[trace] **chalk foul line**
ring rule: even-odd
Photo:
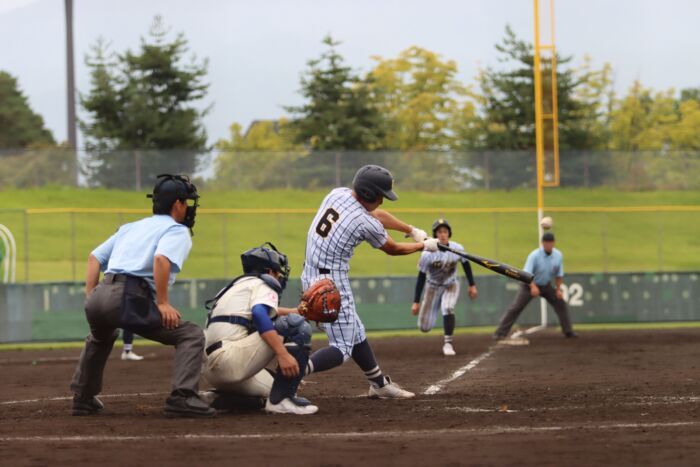
[[[306,438],[312,437],[330,439],[363,438],[375,438],[420,437],[438,435],[484,435],[559,432],[578,430],[592,430],[597,431],[635,429],[670,428],[700,426],[700,421],[681,422],[620,423],[600,424],[581,424],[546,426],[528,426],[514,427],[498,426],[485,428],[420,430],[411,430],[350,432],[318,432],[304,433]],[[229,434],[203,434],[133,435],[92,435],[82,436],[78,435],[70,436],[51,435],[43,436],[10,436],[0,437],[0,442],[88,442],[159,441],[171,440],[186,441],[190,440],[199,441],[203,440],[214,441],[290,439],[299,439],[299,433],[251,433]]]
[[[433,395],[438,393],[443,390],[445,386],[466,374],[465,373],[474,368],[486,359],[495,353],[498,347],[492,345],[489,349],[454,372],[449,377],[445,378],[430,386],[422,393],[425,395]]]

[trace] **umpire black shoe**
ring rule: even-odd
[[[164,412],[166,417],[170,418],[185,417],[210,417],[215,416],[216,410],[212,408],[195,393],[188,394],[184,394],[180,392],[175,392],[170,395],[166,401]]]
[[[578,334],[572,331],[565,333],[565,337],[568,338],[577,338],[579,337]]]
[[[94,396],[88,399],[82,399],[74,396],[73,400],[72,409],[72,416],[86,416],[96,414],[100,412],[104,409],[104,405],[98,398]]]

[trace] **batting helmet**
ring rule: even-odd
[[[241,255],[241,259],[244,273],[248,274],[255,273],[263,273],[269,269],[280,273],[279,281],[283,289],[289,277],[290,269],[287,256],[277,250],[277,248],[269,241],[258,247],[248,250]]]
[[[433,237],[437,239],[437,232],[438,228],[442,227],[446,227],[448,230],[449,236],[451,239],[452,231],[451,227],[450,225],[446,219],[442,218],[440,218],[433,223],[432,228]]]
[[[398,200],[398,196],[393,191],[393,177],[387,169],[376,165],[367,165],[360,168],[353,179],[353,189],[362,200],[369,202],[375,201],[380,195],[392,201]]]
[[[187,207],[185,218],[182,223],[191,229],[194,226],[199,197],[196,186],[190,181],[189,177],[182,175],[163,174],[156,176],[159,180],[154,187],[153,193],[146,196],[153,199],[153,214],[170,214],[172,207],[176,200],[194,200],[193,204]]]

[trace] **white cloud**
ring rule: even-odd
[[[3,0],[0,3],[0,15],[2,15],[12,11],[16,9],[24,7],[36,2],[39,0]]]

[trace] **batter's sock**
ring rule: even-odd
[[[130,353],[133,349],[133,344],[124,344],[123,347],[123,351],[128,353],[129,351]]]
[[[379,387],[383,387],[386,383],[383,373],[378,365],[372,349],[367,340],[366,339],[353,347],[352,353],[352,357],[365,374],[367,379],[375,384]]]
[[[444,337],[445,343],[452,343],[452,336],[454,332],[455,326],[455,315],[453,314],[443,315]]]
[[[318,350],[311,355],[307,368],[306,374],[309,374],[313,372],[321,372],[340,366],[344,361],[343,353],[336,347],[329,346]]]

